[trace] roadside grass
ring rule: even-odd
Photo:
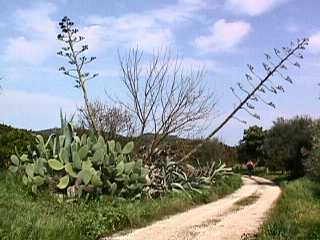
[[[239,206],[239,207],[251,205],[252,204],[258,200],[259,196],[257,193],[255,193],[247,197],[240,199],[234,203],[235,206]]]
[[[276,206],[271,212],[269,217],[265,224],[263,225],[254,239],[261,240],[306,240],[320,240],[320,184],[312,181],[306,178],[301,178],[291,181],[281,180],[280,185],[282,189],[282,195]]]
[[[130,201],[111,203],[110,201],[99,199],[86,202],[82,201],[75,203],[60,203],[51,195],[45,191],[36,196],[28,192],[12,175],[0,171],[0,239],[3,240],[41,240],[49,240],[66,239],[70,240],[97,239],[100,237],[109,235],[117,231],[144,226],[153,221],[161,219],[166,216],[184,211],[198,205],[214,201],[232,192],[240,187],[242,183],[240,175],[233,175],[220,180],[209,190],[201,194],[191,194],[191,198],[182,193],[176,193],[168,194],[160,199],[150,200]]]

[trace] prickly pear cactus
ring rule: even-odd
[[[31,188],[34,193],[38,191],[40,187],[54,184],[56,191],[64,193],[70,198],[81,197],[83,193],[92,194],[107,194],[118,197],[129,198],[137,198],[142,196],[147,182],[147,178],[149,171],[142,163],[142,160],[135,160],[131,158],[134,147],[133,142],[129,142],[123,148],[119,143],[112,140],[106,142],[103,137],[88,136],[84,134],[79,138],[75,133],[71,124],[66,123],[60,136],[52,134],[45,143],[42,136],[37,136],[37,150],[21,156],[17,153],[11,157],[12,164],[9,169],[14,173],[21,174],[23,183]]]

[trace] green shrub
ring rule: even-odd
[[[29,145],[33,146],[35,142],[34,140],[34,136],[31,131],[23,130],[0,124],[0,169],[8,167],[10,160],[11,155],[15,153],[15,148],[17,148],[17,151],[21,152],[23,151],[27,151],[27,146]]]
[[[298,177],[304,175],[304,169],[302,161],[303,157],[301,150],[303,149],[310,150],[312,142],[312,120],[308,117],[302,116],[287,120],[282,118],[277,119],[271,129],[267,133],[264,143],[263,147],[267,157],[265,160],[266,166],[273,170],[285,170],[289,171],[292,177]]]
[[[310,177],[315,180],[320,181],[320,120],[318,120],[313,122],[313,126],[312,130],[313,136],[312,144],[312,148],[310,152],[305,151],[306,157],[306,158],[303,162],[306,174]]]

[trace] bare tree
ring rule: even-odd
[[[272,81],[272,77],[278,76],[280,79],[290,83],[294,83],[291,78],[282,72],[287,69],[287,63],[296,67],[300,67],[300,64],[296,61],[291,60],[294,59],[303,59],[302,50],[305,50],[309,40],[305,38],[306,39],[298,39],[296,43],[292,42],[291,43],[290,47],[283,47],[282,50],[274,49],[274,57],[278,60],[276,63],[272,61],[271,55],[265,53],[266,61],[262,65],[266,73],[264,77],[262,77],[257,73],[252,65],[248,64],[248,66],[250,73],[245,75],[248,83],[248,87],[245,87],[243,83],[238,82],[238,92],[233,88],[230,89],[239,102],[237,106],[234,109],[205,139],[181,159],[178,162],[180,163],[190,158],[190,156],[199,150],[202,146],[219,132],[231,119],[235,119],[245,123],[246,122],[236,117],[236,114],[241,110],[258,119],[261,117],[254,111],[255,109],[254,103],[259,101],[275,109],[275,105],[273,102],[265,100],[262,95],[268,92],[275,94],[279,92],[284,92],[284,88],[281,83],[276,84]],[[240,94],[245,95],[242,98]]]
[[[172,58],[168,52],[159,52],[153,55],[152,60],[146,65],[142,62],[143,52],[137,48],[129,51],[127,57],[120,57],[120,63],[122,71],[122,80],[129,94],[130,98],[129,102],[122,103],[137,118],[139,136],[143,136],[147,132],[152,133],[152,140],[147,152],[145,160],[150,162],[150,157],[156,152],[159,145],[170,135],[181,135],[192,131],[196,131],[200,121],[208,118],[215,104],[213,100],[213,95],[205,91],[202,81],[204,74],[203,70],[192,71],[188,72],[184,71],[181,60],[177,58]]]
[[[74,79],[76,83],[74,88],[80,88],[82,91],[86,109],[92,127],[95,133],[99,133],[99,129],[98,129],[94,120],[92,111],[90,108],[90,104],[87,91],[86,82],[98,76],[98,73],[92,74],[84,71],[83,67],[94,60],[95,60],[95,57],[87,58],[84,54],[85,51],[88,50],[88,45],[79,45],[84,39],[84,37],[78,35],[78,29],[73,27],[74,23],[67,17],[64,17],[59,24],[61,29],[61,33],[57,35],[58,40],[64,42],[66,46],[62,47],[62,50],[57,53],[58,55],[66,57],[68,59],[68,63],[72,66],[68,69],[65,67],[60,67],[58,71],[62,71],[66,75]]]
[[[99,130],[102,134],[102,132],[106,134],[111,138],[115,138],[119,134],[129,136],[133,135],[134,128],[131,114],[125,109],[121,106],[109,106],[101,101],[97,100],[90,104],[90,108],[93,120],[96,124],[96,126]],[[91,129],[93,128],[89,113],[88,114],[87,108],[83,107],[79,109],[80,111],[79,117],[80,121],[80,125],[87,129]]]

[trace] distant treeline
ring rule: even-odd
[[[48,138],[50,134],[57,133],[61,130],[58,128],[47,129],[38,131],[34,131],[16,128],[2,124],[0,124],[0,168],[7,167],[9,162],[10,157],[15,151],[15,145],[17,148],[18,152],[22,152],[27,151],[27,147],[29,144],[33,150],[35,141],[35,135],[40,134],[46,139]],[[231,166],[237,162],[237,151],[235,147],[228,146],[217,139],[213,139],[204,145],[201,150],[196,153],[188,162],[195,166],[199,165],[204,165],[213,161],[217,161],[221,160],[227,164],[227,166]],[[166,141],[162,144],[161,148],[165,149],[175,156],[177,160],[190,151],[195,146],[201,142],[201,139],[193,139],[179,138],[175,136],[169,136]],[[146,134],[143,136],[138,138],[132,137],[128,138],[120,135],[116,135],[116,140],[123,144],[132,140],[135,142],[135,154],[137,155],[141,154],[142,147],[149,144],[153,134]],[[82,135],[84,133],[88,133],[90,132],[82,128],[77,130],[78,135]],[[108,134],[103,134],[106,139],[107,139]]]

